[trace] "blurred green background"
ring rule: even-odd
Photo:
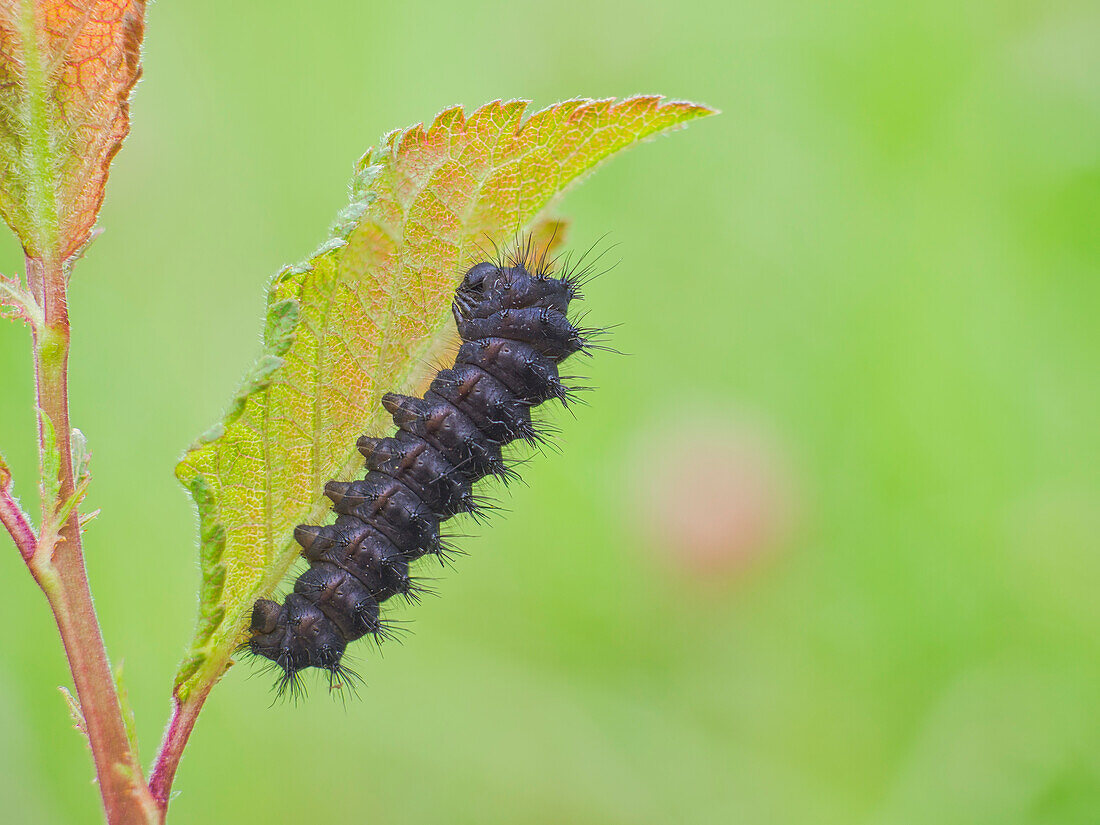
[[[385,131],[427,119],[446,105],[525,96],[542,106],[563,98],[653,92],[705,101],[725,113],[617,158],[562,203],[577,249],[607,233],[621,264],[586,290],[592,320],[621,323],[613,340],[629,357],[600,356],[584,369],[598,389],[575,417],[556,415],[564,454],[536,457],[503,503],[511,511],[463,542],[470,554],[436,584],[442,595],[412,612],[413,636],[381,657],[362,646],[363,700],[342,707],[317,686],[306,705],[270,707],[269,681],[237,666],[211,696],[178,775],[170,822],[633,823],[1093,823],[1100,817],[1100,9],[1093,2],[755,2],[459,4],[192,0],[152,5],[133,132],[115,165],[100,223],[108,229],[74,273],[72,415],[95,451],[87,561],[110,652],[124,666],[146,764],[160,741],[174,670],[193,629],[197,575],[194,513],[171,468],[191,439],[215,421],[258,349],[264,286],[276,269],[311,252],[341,205],[353,161]],[[0,787],[7,822],[95,823],[99,816],[89,757],[55,688],[69,679],[46,605],[6,538],[1,540]],[[29,348],[23,328],[0,324],[0,440],[25,500],[35,501]],[[22,271],[17,244],[3,239],[0,272]]]

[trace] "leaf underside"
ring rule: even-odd
[[[129,96],[140,75],[140,50],[144,27],[145,0],[1,0],[0,5],[0,213],[17,234],[28,256],[63,263],[79,252],[89,240],[103,197],[110,164],[129,130]]]
[[[354,446],[360,433],[380,433],[392,426],[379,401],[387,390],[418,394],[432,374],[432,366],[456,341],[449,318],[452,295],[465,267],[486,257],[483,251],[531,229],[554,197],[610,155],[641,140],[714,112],[705,106],[647,96],[620,100],[571,100],[525,117],[526,101],[493,102],[466,116],[459,107],[442,111],[431,124],[391,133],[359,161],[350,188],[350,203],[338,216],[329,240],[304,264],[278,272],[269,290],[264,350],[221,423],[195,443],[177,467],[177,477],[192,493],[200,515],[202,586],[199,620],[192,646],[177,675],[176,688],[180,701],[219,678],[244,635],[255,599],[269,595],[286,575],[300,551],[291,534],[297,523],[324,523],[330,510],[321,490],[327,479],[348,479],[362,472],[362,460]]]

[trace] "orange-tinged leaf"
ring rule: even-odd
[[[550,223],[539,216],[559,193],[611,154],[643,139],[713,112],[703,105],[639,96],[622,101],[571,100],[524,118],[526,101],[493,102],[466,116],[459,107],[441,112],[427,129],[420,125],[387,135],[380,150],[368,152],[357,165],[349,204],[338,217],[330,239],[305,264],[279,272],[270,287],[264,352],[221,423],[194,445],[177,467],[177,477],[192,491],[200,516],[203,584],[197,635],[176,679],[180,700],[221,676],[247,624],[254,599],[272,593],[299,553],[291,534],[297,523],[320,523],[329,513],[321,488],[329,478],[349,478],[363,471],[354,441],[363,432],[379,433],[393,426],[379,404],[386,391],[419,393],[434,363],[455,343],[450,308],[454,290],[467,265],[485,257],[479,250],[531,229],[544,243]]]
[[[129,130],[129,95],[140,74],[140,49],[144,27],[145,0],[0,0],[0,212],[21,240],[27,255],[60,263],[74,256],[88,241],[103,199],[110,163]]]

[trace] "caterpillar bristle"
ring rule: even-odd
[[[337,694],[342,702],[346,704],[348,693],[358,699],[360,695],[358,687],[365,684],[361,676],[354,670],[342,662],[338,662],[326,669],[328,680],[328,687],[330,694]]]
[[[531,457],[516,454],[517,444],[536,452],[559,451],[559,428],[547,420],[541,405],[554,399],[570,412],[590,388],[558,373],[558,365],[571,355],[613,350],[603,343],[609,328],[583,326],[584,312],[570,319],[569,303],[581,298],[581,288],[608,270],[600,266],[607,249],[592,255],[599,241],[574,260],[567,254],[550,255],[554,239],[538,247],[529,235],[503,249],[491,238],[492,252],[470,266],[456,290],[451,308],[461,340],[451,365],[440,364],[422,398],[386,392],[381,405],[392,417],[398,432],[390,436],[362,435],[355,444],[365,459],[367,474],[359,480],[326,482],[323,490],[338,517],[328,525],[299,525],[294,531],[306,568],[296,579],[292,590],[275,601],[261,598],[254,605],[249,639],[241,649],[265,662],[264,672],[275,673],[275,697],[296,702],[304,696],[303,672],[310,668],[325,672],[330,691],[345,701],[364,680],[343,661],[348,643],[366,636],[381,650],[383,643],[401,640],[408,630],[401,621],[381,615],[381,605],[396,595],[412,606],[437,593],[423,576],[410,574],[410,566],[429,555],[447,567],[463,552],[455,543],[463,534],[440,530],[441,523],[460,516],[480,525],[504,506],[472,485],[488,477],[504,485],[523,480],[518,471]]]
[[[288,700],[295,705],[305,697],[304,681],[300,674],[301,669],[294,669],[286,662],[278,660],[274,663],[281,671],[273,687],[275,695],[273,702]]]
[[[406,626],[409,622],[398,619],[390,618],[380,622],[378,628],[368,635],[378,650],[382,651],[384,644],[403,644],[406,637],[411,634],[411,629]]]
[[[409,579],[404,590],[398,592],[409,605],[419,605],[425,596],[439,596],[438,592],[433,588],[423,583],[426,578],[419,576],[415,580]]]
[[[580,376],[565,376],[553,386],[554,398],[561,402],[563,407],[572,414],[572,407],[576,405],[587,406],[588,402],[584,394],[592,391],[596,388],[589,385],[566,383],[586,379]]]
[[[446,544],[439,547],[430,553],[437,559],[441,568],[449,568],[453,569],[455,565],[455,558],[467,555],[466,551],[454,545]]]

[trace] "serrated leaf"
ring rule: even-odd
[[[291,533],[296,524],[322,522],[329,508],[320,490],[329,478],[348,478],[362,470],[354,440],[363,432],[381,433],[391,425],[378,400],[387,391],[419,392],[433,362],[455,339],[449,323],[452,294],[466,266],[485,255],[478,251],[529,229],[553,198],[610,155],[645,138],[713,112],[707,107],[687,102],[664,102],[657,96],[617,101],[572,100],[552,106],[525,119],[526,101],[494,102],[466,116],[460,107],[443,111],[426,130],[421,124],[386,136],[379,151],[369,151],[356,166],[349,205],[339,213],[330,238],[306,263],[280,271],[270,286],[264,352],[222,422],[196,443],[177,467],[177,476],[192,493],[199,511],[204,582],[195,641],[176,678],[180,698],[220,677],[243,633],[255,598],[271,594],[299,553]]]
[[[129,95],[140,74],[140,49],[144,25],[145,0],[2,0],[0,10],[0,212],[19,237],[28,256],[66,261],[87,244],[102,201],[109,165],[129,130]]]

